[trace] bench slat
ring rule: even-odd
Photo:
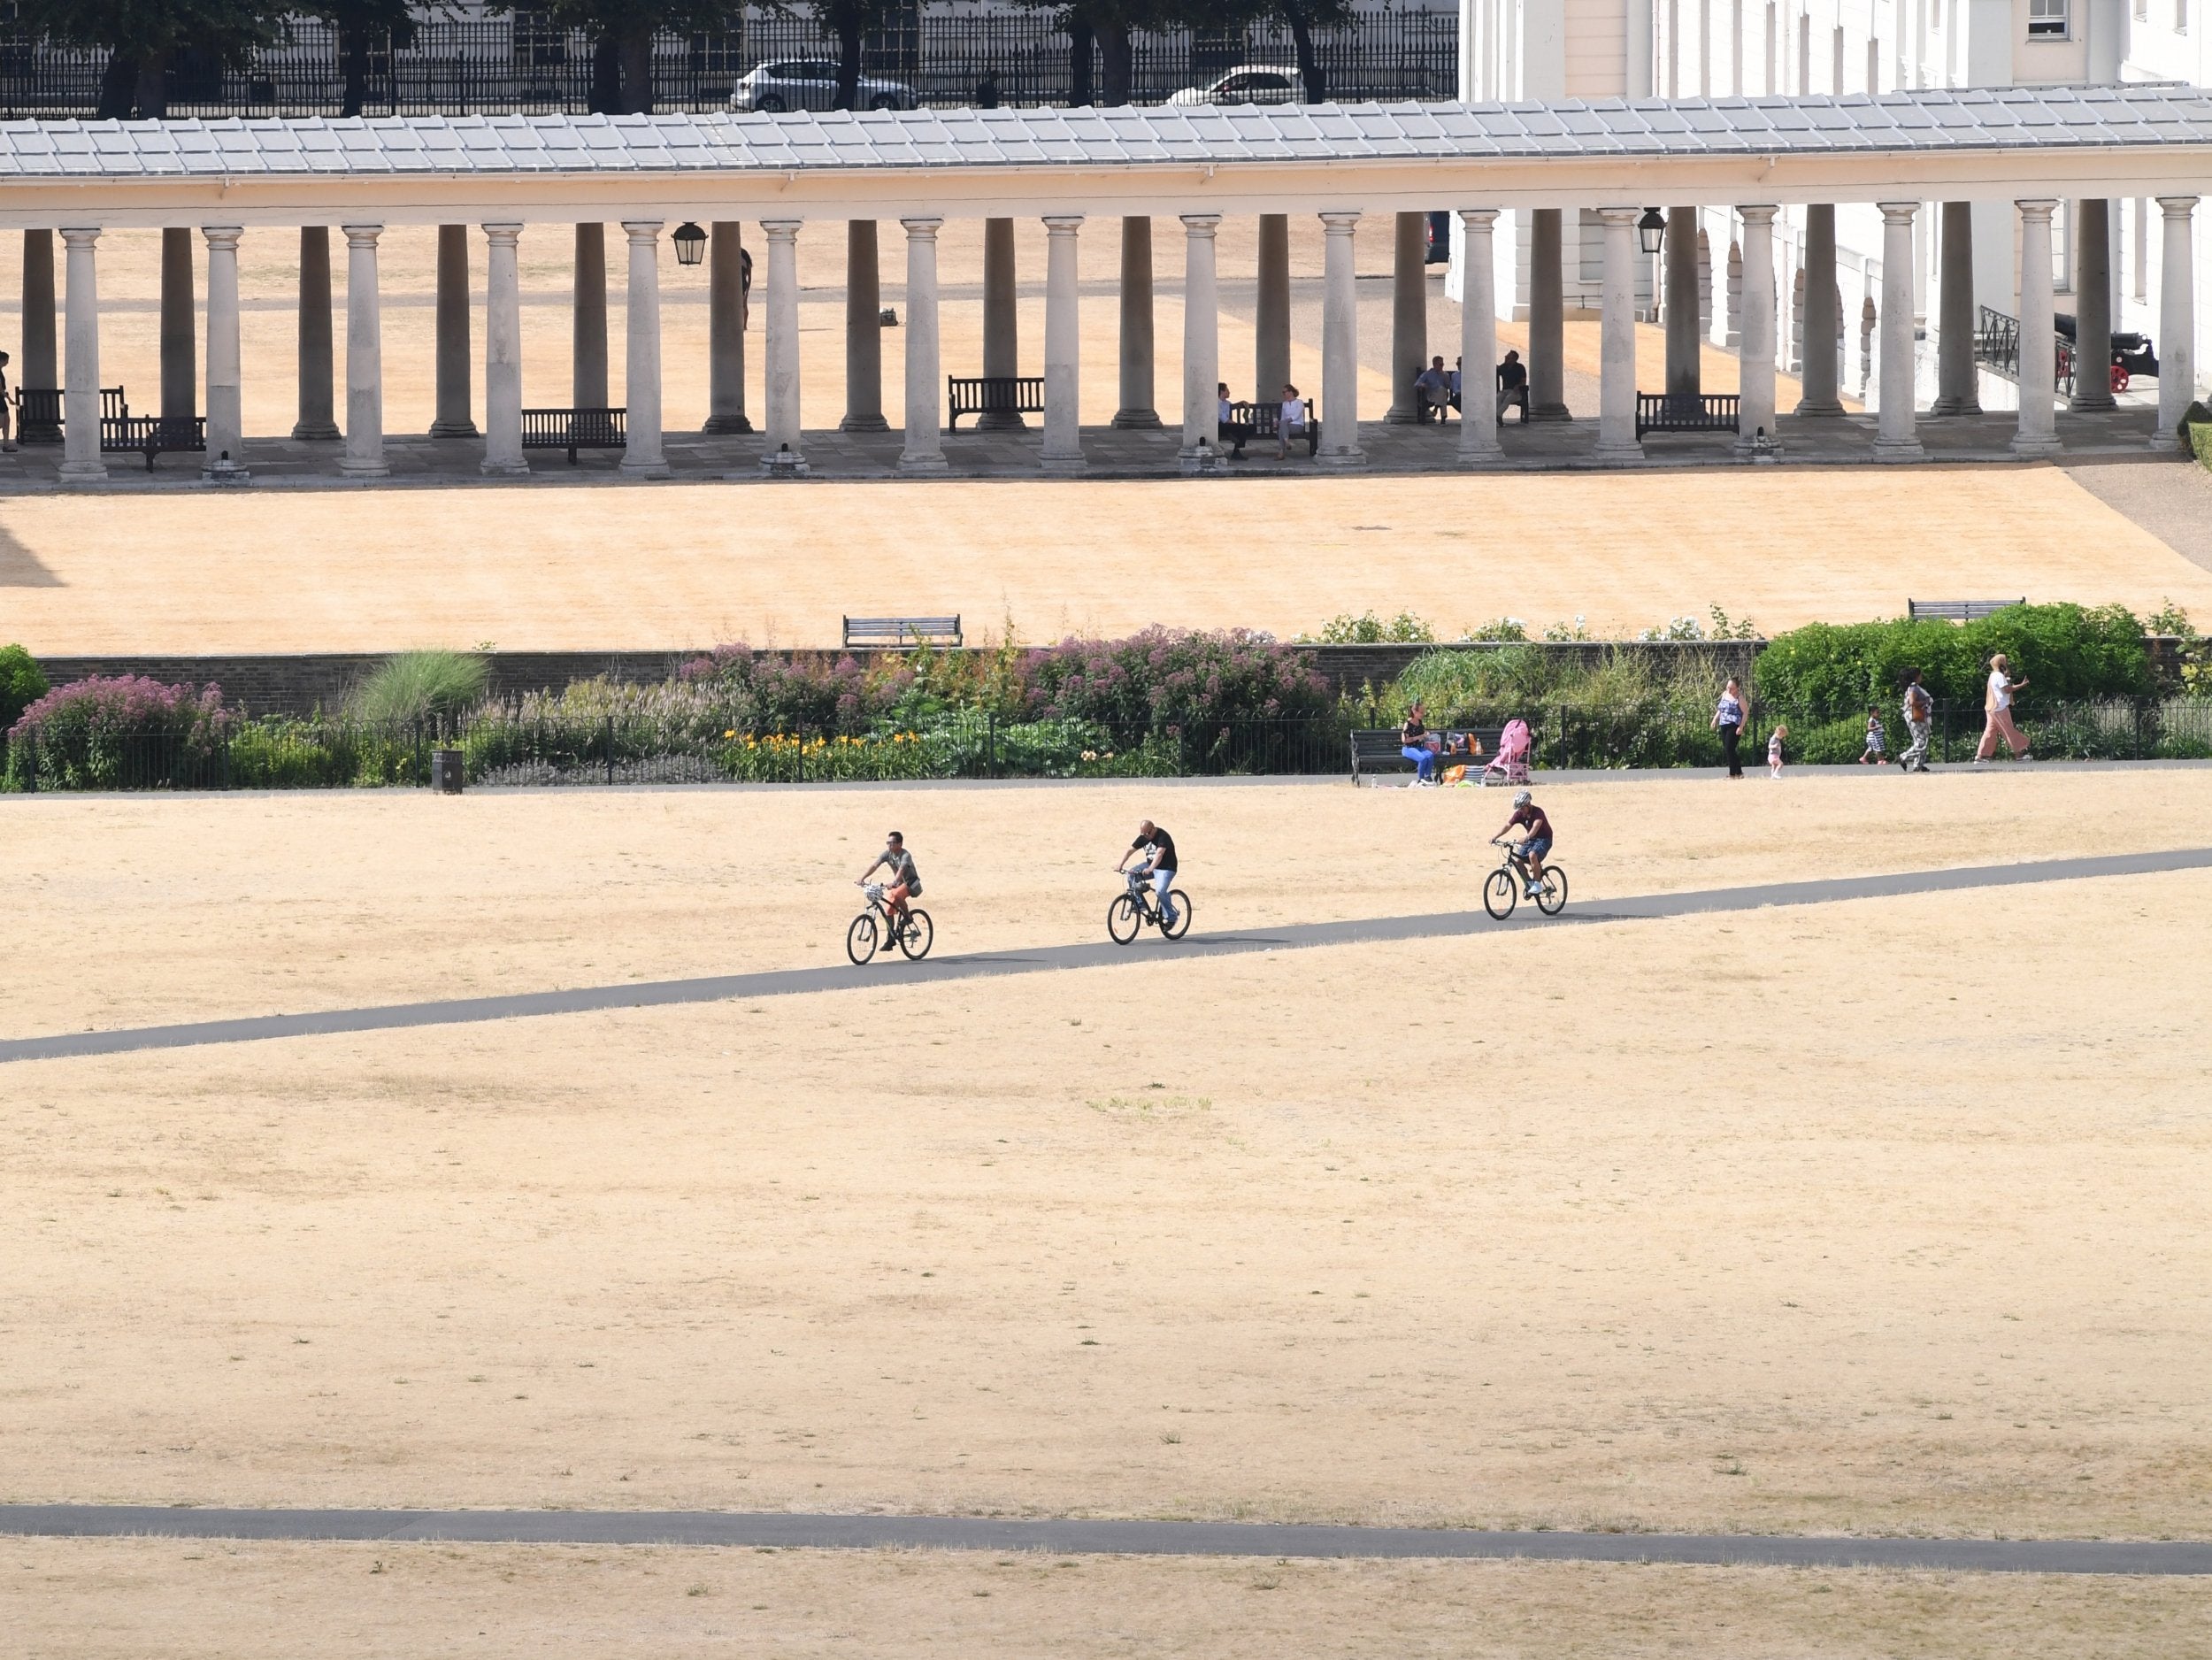
[[[2024,598],[2006,600],[1909,601],[1909,618],[1962,621],[1977,620],[2005,609],[2027,603]]]
[[[942,645],[959,647],[964,642],[960,615],[931,617],[842,618],[844,646],[879,646]]]
[[[1740,425],[1740,395],[1636,394],[1636,429],[1639,439],[1649,432],[1737,431]]]
[[[949,428],[956,429],[957,419],[965,415],[1044,413],[1044,377],[948,377]]]

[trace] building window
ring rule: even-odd
[[[2029,0],[2028,35],[2032,40],[2063,40],[2070,37],[2070,0]]]

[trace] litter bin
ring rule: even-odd
[[[458,749],[435,749],[431,753],[431,786],[438,793],[457,794],[463,792],[465,780],[464,754]]]

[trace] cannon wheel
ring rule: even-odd
[[[2116,395],[2127,392],[2131,382],[2131,378],[2128,369],[2123,365],[2116,363],[2112,365],[2110,373],[2110,390]]]

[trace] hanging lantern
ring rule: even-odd
[[[679,264],[685,266],[695,266],[702,262],[708,242],[707,234],[695,223],[687,221],[674,232],[672,239]]]

